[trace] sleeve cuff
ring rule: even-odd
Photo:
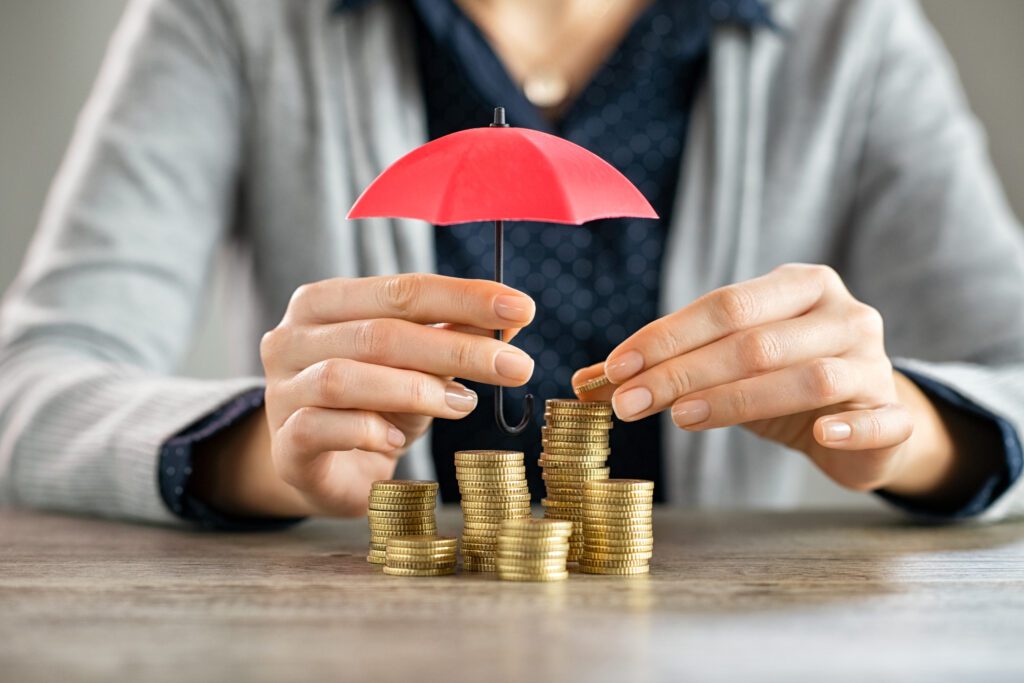
[[[165,442],[161,448],[159,460],[159,487],[162,499],[170,511],[182,519],[196,523],[202,528],[225,531],[261,531],[283,529],[300,522],[303,518],[255,518],[231,516],[222,513],[191,495],[188,489],[188,483],[193,471],[193,455],[195,447],[235,424],[262,406],[264,401],[264,389],[258,388],[243,393],[192,424]]]
[[[986,422],[999,433],[1003,451],[999,466],[990,473],[974,494],[955,508],[932,506],[910,499],[879,490],[874,493],[892,505],[922,519],[938,521],[951,521],[968,519],[980,515],[990,508],[1020,478],[1024,465],[1024,454],[1019,435],[1010,422],[991,412],[947,385],[918,373],[899,367],[899,371],[912,381],[932,400],[975,417]]]

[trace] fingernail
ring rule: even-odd
[[[526,297],[509,295],[498,295],[494,301],[494,309],[497,315],[502,318],[510,321],[519,322],[527,322],[533,317],[534,306],[533,301]]]
[[[406,439],[403,433],[398,429],[392,426],[388,428],[387,439],[390,446],[397,448],[403,446],[405,443]]]
[[[605,375],[614,383],[619,384],[633,376],[642,370],[644,362],[642,355],[638,351],[632,350],[626,352],[605,364]]]
[[[473,410],[477,403],[477,395],[466,387],[456,382],[450,382],[446,387],[445,391],[446,403],[453,409],[462,412],[469,412]]]
[[[613,397],[612,401],[616,415],[621,419],[627,419],[649,408],[653,402],[653,397],[651,393],[647,388],[641,387],[636,387]]]
[[[501,351],[496,356],[494,362],[494,366],[497,373],[506,378],[517,381],[526,381],[533,375],[534,363],[530,357],[521,353],[510,351]]]
[[[710,405],[706,400],[695,400],[685,401],[675,405],[672,409],[672,418],[674,423],[680,427],[685,427],[697,424],[708,419],[710,415]]]
[[[830,420],[822,423],[822,428],[825,441],[830,442],[840,442],[849,439],[852,435],[852,428],[850,424],[837,420]]]

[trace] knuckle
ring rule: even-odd
[[[752,406],[752,401],[748,392],[742,389],[738,389],[731,391],[728,395],[728,402],[730,410],[734,418],[740,421],[744,421],[749,414]]]
[[[315,409],[306,406],[298,408],[288,419],[287,424],[288,438],[294,448],[301,452],[305,452],[312,448],[316,437],[316,432],[314,424]]]
[[[330,359],[320,363],[317,367],[315,373],[316,394],[329,403],[340,402],[347,395],[350,381],[351,363],[345,359]]]
[[[740,286],[731,286],[720,290],[717,299],[717,309],[721,317],[721,322],[727,329],[738,330],[747,327],[757,316],[759,305],[754,295],[747,288]]]
[[[842,374],[835,359],[819,358],[811,362],[808,375],[809,390],[813,398],[824,404],[830,404],[840,395],[842,382]]]
[[[316,283],[307,283],[296,288],[291,297],[288,306],[288,310],[307,315],[311,314],[314,310],[314,306],[313,302],[317,288]]]
[[[835,285],[842,285],[842,281],[840,276],[836,270],[832,267],[824,264],[814,264],[809,266],[812,273],[815,277],[827,287]]]
[[[747,370],[756,373],[764,373],[778,368],[782,354],[782,346],[777,336],[765,331],[752,331],[744,336],[739,343],[740,358]]]
[[[884,336],[884,325],[881,313],[873,307],[867,304],[859,303],[855,308],[851,316],[854,328],[859,335],[875,338]]]
[[[412,379],[409,389],[411,399],[414,405],[421,408],[430,405],[434,397],[433,385],[427,376],[420,376]]]
[[[473,342],[469,340],[459,340],[452,343],[449,349],[450,361],[455,368],[467,369],[472,367],[475,355],[475,351]]]
[[[669,388],[674,397],[685,396],[693,391],[694,384],[693,379],[688,368],[679,363],[674,363],[668,370],[666,378],[669,384]]]
[[[265,367],[271,365],[279,356],[283,354],[284,350],[288,345],[288,340],[291,336],[288,328],[283,326],[279,326],[264,333],[260,341],[259,351],[261,359]]]
[[[415,304],[418,294],[421,288],[422,276],[415,274],[404,274],[387,277],[382,281],[378,290],[379,304],[382,309],[396,315],[407,314]]]
[[[359,322],[354,330],[353,341],[354,350],[357,356],[370,362],[380,362],[387,358],[392,336],[386,321],[380,320],[368,320]]]

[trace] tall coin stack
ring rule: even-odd
[[[408,536],[391,536],[386,543],[386,556],[383,570],[385,574],[397,576],[437,576],[454,574],[457,560],[457,538],[434,535],[410,535]]]
[[[612,427],[612,408],[609,402],[588,402],[566,399],[551,399],[546,402],[545,417],[546,424],[542,429],[542,451],[539,463],[543,470],[547,496],[542,501],[545,518],[567,520],[574,523],[574,532],[570,540],[569,561],[579,561],[583,548],[581,525],[583,521],[583,484],[588,480],[607,479],[610,471],[605,465],[610,454],[609,431]]]
[[[569,538],[572,532],[572,522],[549,519],[523,518],[503,521],[499,532],[496,563],[499,579],[513,581],[556,581],[568,578],[566,564],[569,548]]]
[[[373,483],[370,491],[368,516],[370,532],[370,547],[367,561],[376,564],[385,564],[387,540],[393,536],[436,534],[437,530],[435,516],[438,483],[430,481],[382,480]]]
[[[606,479],[585,482],[583,507],[584,517],[584,547],[580,565],[581,572],[592,574],[623,575],[645,574],[649,572],[649,563],[653,553],[653,523],[652,518],[654,485],[652,481],[626,479]]]
[[[462,541],[463,569],[470,571],[496,571],[497,540],[501,522],[508,519],[517,519],[531,516],[530,497],[526,479],[523,453],[514,451],[484,450],[457,451],[455,455],[456,475],[459,485],[464,521]]]

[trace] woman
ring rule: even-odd
[[[437,478],[452,497],[452,449],[505,447],[537,452],[536,426],[517,439],[497,435],[473,383],[528,386],[542,398],[568,395],[570,383],[605,373],[618,385],[605,390],[622,422],[613,430],[613,472],[657,479],[665,499],[688,505],[797,506],[805,497],[812,464],[844,488],[876,492],[912,513],[948,518],[1006,515],[1018,500],[1024,391],[1024,248],[948,60],[915,4],[907,0],[733,0],[588,1],[448,0],[248,3],[200,0],[152,0],[129,9],[47,205],[36,242],[2,309],[0,482],[5,499],[29,505],[150,520],[190,519],[208,525],[270,525],[305,515],[361,515],[370,482],[393,474]],[[661,221],[603,221],[580,229],[526,224],[510,228],[509,287],[488,282],[485,234],[478,226],[439,229],[405,220],[346,222],[342,217],[357,195],[389,162],[431,137],[486,121],[494,104],[506,106],[512,124],[552,130],[597,152],[628,174],[663,217]],[[174,376],[204,293],[213,256],[224,242],[249,255],[250,273],[237,281],[237,321],[248,334],[237,355],[246,378],[206,382]],[[493,328],[520,332],[520,347],[488,338]]]

